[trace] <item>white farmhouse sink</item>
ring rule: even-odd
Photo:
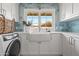
[[[50,40],[50,33],[46,32],[38,32],[34,33],[31,33],[30,36],[31,39],[29,40],[36,42],[45,42]]]

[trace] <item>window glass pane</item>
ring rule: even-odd
[[[53,16],[47,16],[46,19],[46,26],[48,27],[52,27],[52,22],[53,24],[52,19],[53,21],[52,17]]]
[[[45,27],[46,25],[45,26],[46,20],[46,16],[41,16],[41,27]]]
[[[39,30],[38,31],[39,27],[38,28],[39,24],[38,21],[38,16],[27,16],[27,21],[33,22],[32,23],[32,24],[29,30],[32,32],[38,32]]]
[[[32,16],[27,16],[27,23],[28,21],[32,22]]]
[[[47,16],[46,19],[47,17],[47,21],[51,21],[52,23],[52,18],[54,17],[51,16]]]
[[[52,16],[41,16],[41,27],[52,27]]]
[[[38,25],[38,16],[27,16],[27,21],[28,21],[32,22],[32,26],[37,27]]]
[[[38,16],[31,16],[33,17],[32,22],[32,26],[37,27],[38,27]]]
[[[52,26],[53,22],[52,19],[53,21],[52,16],[41,16],[41,28],[40,26],[41,32],[51,31],[52,30]]]

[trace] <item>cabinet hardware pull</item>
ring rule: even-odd
[[[69,44],[71,44],[71,37],[67,37],[68,39]]]
[[[75,40],[72,36],[71,38],[71,46],[72,44],[75,48]]]
[[[72,15],[74,10],[73,8],[74,4],[72,2]]]
[[[71,39],[71,45],[73,45],[72,40],[72,36]]]
[[[69,39],[69,44],[71,44],[70,41],[70,36]]]
[[[75,38],[74,40],[74,49],[75,47]]]
[[[70,43],[72,46],[72,37],[70,35]]]

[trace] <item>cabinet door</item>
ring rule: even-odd
[[[79,38],[77,38],[73,36],[70,38],[72,39],[71,42],[71,48],[72,54],[70,55],[75,56],[79,56],[79,39],[78,41]]]
[[[70,37],[64,37],[63,42],[63,55],[66,56],[71,56],[72,54],[71,42]]]
[[[39,55],[39,48],[40,50],[39,45],[37,42],[33,42],[29,40],[30,38],[30,34],[26,33],[20,33],[21,40],[20,38],[21,42],[21,55],[25,56],[29,55],[27,56],[32,55]]]
[[[79,16],[79,3],[73,3],[73,14],[76,15],[78,14]]]
[[[11,19],[12,19],[11,8],[12,8],[11,4],[12,5],[11,3],[2,3],[2,8],[6,11],[5,16],[6,18]]]
[[[66,3],[65,6],[66,11],[65,12],[65,17],[66,19],[70,17],[71,17],[72,13],[72,3]]]
[[[15,5],[15,14],[16,16],[15,17],[16,21],[19,21],[19,4],[17,2]]]
[[[50,46],[52,47],[50,44],[50,42],[41,42],[40,45],[40,55],[46,55],[44,56],[48,55],[52,55],[51,52],[53,52],[49,49],[51,49]]]
[[[16,10],[15,6],[16,6],[14,2],[12,5],[12,18],[17,18],[15,17],[16,15],[15,12],[16,14]]]
[[[65,18],[65,4],[61,3],[63,4],[60,4],[59,8],[60,16],[60,20],[64,20]]]
[[[56,33],[58,34],[55,33],[53,34],[52,35],[52,40],[50,42],[51,47],[50,45],[51,53],[51,54],[58,55],[62,55],[62,43],[61,34]]]
[[[52,56],[56,55],[54,56],[58,55],[62,55],[61,48],[62,48],[59,43],[59,40],[55,39],[52,40],[48,41],[50,42],[44,42],[40,43],[40,55],[44,55],[47,56],[45,55]]]
[[[55,33],[51,35],[51,40],[45,42],[41,42],[40,45],[40,55],[52,55],[50,56],[56,55],[54,56],[58,55],[62,55],[62,40],[60,38],[60,34],[55,34]]]
[[[33,55],[31,56],[38,55],[40,54],[40,48],[38,43],[36,42],[32,42],[30,40],[26,46],[28,46],[27,51],[28,51],[28,55]]]
[[[15,3],[13,3],[12,6],[12,18],[15,18],[16,21],[19,21],[19,4]]]
[[[76,42],[74,44],[74,48],[72,50],[72,55],[75,56],[79,56],[79,42],[78,37],[76,41],[76,38],[74,42]]]
[[[0,8],[1,10],[1,6],[2,6],[0,2]],[[0,13],[1,15],[1,11],[0,9]]]
[[[1,8],[1,2],[0,4],[0,10]]]
[[[21,42],[21,55],[28,55],[28,46],[29,40],[28,42],[29,36],[29,34],[25,33],[19,33],[20,38]]]
[[[40,47],[39,49],[39,44],[36,42],[31,42],[28,40],[22,40],[22,46],[21,51],[21,55],[28,56],[40,55],[39,54],[40,52],[39,51]]]

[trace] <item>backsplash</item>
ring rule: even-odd
[[[79,19],[75,19],[77,20],[73,20],[64,22],[57,22],[56,25],[56,31],[69,32],[79,32]]]
[[[16,32],[22,32],[23,30],[23,28],[22,23],[18,22],[17,21],[15,25],[16,27]]]

